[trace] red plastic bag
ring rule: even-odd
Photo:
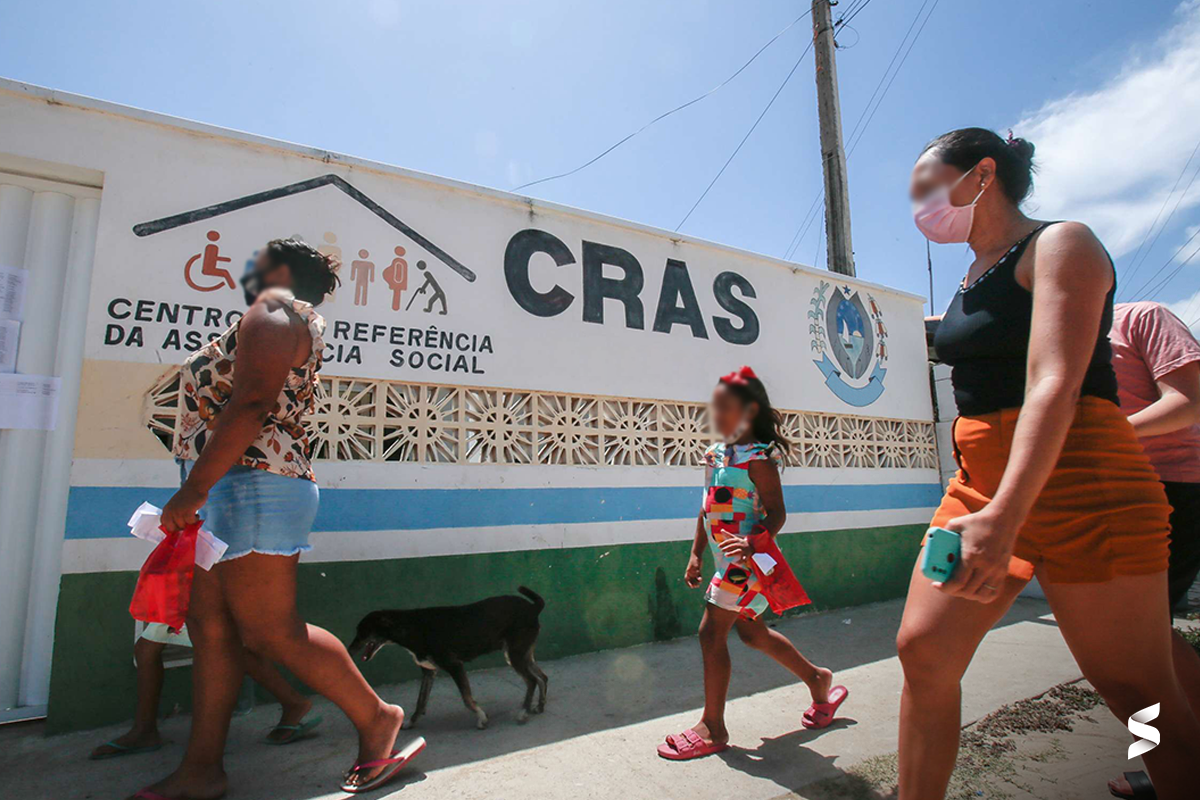
[[[748,538],[754,552],[768,555],[777,563],[769,574],[764,572],[752,556],[749,560],[751,566],[761,586],[761,591],[767,598],[773,612],[780,614],[789,609],[812,603],[803,587],[787,563],[774,538],[763,526],[757,525]]]
[[[196,540],[201,523],[197,522],[177,532],[165,532],[166,536],[155,548],[142,566],[129,610],[134,619],[149,623],[162,623],[177,631],[185,625],[195,565]]]

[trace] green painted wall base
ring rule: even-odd
[[[701,590],[690,590],[681,582],[690,542],[675,542],[376,561],[309,563],[300,565],[300,611],[305,618],[349,642],[359,618],[372,609],[458,604],[513,591],[523,583],[547,599],[537,651],[541,660],[691,635],[704,611]],[[132,572],[71,574],[62,578],[56,626],[47,732],[58,733],[114,723],[132,718],[136,681],[131,652],[134,624],[126,611],[138,575]],[[845,607],[903,596],[925,525],[899,526],[786,535],[778,541],[814,602],[806,611]],[[386,648],[363,669],[371,683],[383,684],[416,678],[420,672],[400,648]],[[160,709],[190,708],[190,667],[169,669]],[[496,654],[472,662],[475,668],[500,665],[503,658]]]

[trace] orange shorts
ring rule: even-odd
[[[1081,398],[1059,460],[1020,532],[1013,554],[1036,565],[1040,579],[1050,583],[1102,583],[1116,576],[1151,574],[1168,569],[1170,507],[1163,488],[1124,414],[1114,403],[1094,397]],[[931,525],[942,526],[952,518],[979,511],[992,500],[1006,466],[1020,409],[1014,408],[975,417],[960,417],[954,423],[953,438],[959,470],[951,480]]]

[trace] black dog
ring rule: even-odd
[[[455,681],[466,707],[477,715],[477,728],[486,728],[488,721],[487,713],[474,702],[464,664],[484,654],[503,649],[507,661],[526,683],[527,691],[518,722],[525,722],[531,713],[540,713],[544,710],[548,680],[534,660],[534,647],[540,630],[539,616],[545,605],[543,598],[523,585],[518,590],[526,599],[512,595],[496,596],[466,606],[399,610],[380,610],[369,613],[358,624],[355,638],[348,648],[352,656],[368,662],[385,644],[394,643],[407,649],[424,672],[416,708],[405,720],[404,727],[412,727],[424,712],[438,669],[445,669]],[[532,705],[535,687],[540,694],[536,709]]]

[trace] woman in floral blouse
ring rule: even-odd
[[[326,630],[304,623],[295,606],[298,554],[309,549],[307,538],[319,505],[303,418],[312,405],[323,349],[324,320],[314,309],[337,284],[337,263],[300,240],[270,241],[242,282],[250,308],[227,332],[192,355],[181,369],[181,395],[184,408],[174,453],[181,465],[183,484],[163,509],[163,525],[178,531],[199,517],[229,548],[213,570],[195,572],[187,624],[195,647],[192,731],[183,762],[174,773],[134,796],[144,800],[216,798],[225,792],[227,783],[222,760],[229,723],[243,675],[242,646],[281,664],[345,712],[360,733],[357,761],[344,777],[343,790],[363,792],[396,774],[401,759],[394,746],[404,717],[400,707],[384,703],[364,680],[341,642]]]

